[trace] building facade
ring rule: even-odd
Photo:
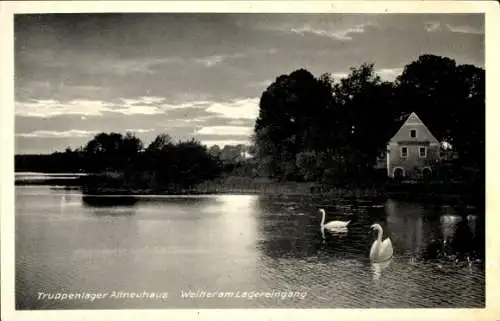
[[[439,142],[415,113],[412,113],[401,127],[388,143],[387,148],[387,173],[389,177],[394,178],[417,179],[432,175],[435,168],[440,159],[441,146]]]

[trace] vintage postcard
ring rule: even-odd
[[[2,317],[4,321],[60,318],[113,319],[263,319],[267,320],[342,319],[494,320],[499,318],[497,210],[495,197],[497,118],[495,78],[498,73],[498,6],[492,2],[309,2],[261,1],[69,2],[2,2],[2,185]]]

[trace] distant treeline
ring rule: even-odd
[[[31,172],[54,173],[70,173],[83,172],[83,159],[76,153],[70,151],[68,152],[57,152],[50,154],[27,154],[15,155],[15,172]]]
[[[48,155],[15,155],[15,169],[19,172],[25,171],[34,172],[59,173],[63,172],[70,173],[82,172],[92,174],[78,180],[89,187],[135,188],[159,190],[174,190],[185,189],[204,181],[214,179],[228,172],[235,172],[243,176],[252,175],[252,171],[247,168],[242,169],[245,158],[244,154],[247,148],[242,145],[226,147],[222,149],[217,147],[209,149],[194,139],[184,141],[174,142],[168,134],[159,134],[147,148],[140,139],[131,133],[122,134],[113,132],[98,134],[83,146],[75,150],[68,148],[63,152],[58,152]]]

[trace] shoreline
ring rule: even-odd
[[[148,188],[112,186],[86,185],[77,179],[54,179],[20,180],[15,182],[15,186],[57,186],[63,189],[80,190],[84,195],[93,196],[106,196],[110,197],[125,196],[187,196],[220,195],[252,195],[275,196],[281,197],[286,196],[360,198],[367,199],[385,199],[390,198],[411,201],[441,201],[445,202],[454,201],[461,203],[475,203],[481,206],[481,198],[476,194],[472,194],[465,188],[466,184],[460,183],[450,184],[436,183],[406,184],[375,184],[345,187],[326,186],[315,183],[289,182],[273,182],[261,180],[247,180],[251,184],[245,184],[223,180],[202,183],[192,188],[181,189],[161,188]]]

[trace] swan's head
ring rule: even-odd
[[[376,223],[374,224],[370,227],[370,229],[375,230],[380,232],[381,230],[382,232],[382,228],[380,224]]]
[[[468,214],[466,218],[468,221],[472,221],[477,219],[477,216],[475,215],[469,214],[469,216]]]
[[[323,215],[325,215],[326,214],[324,209],[319,209],[318,212]]]

